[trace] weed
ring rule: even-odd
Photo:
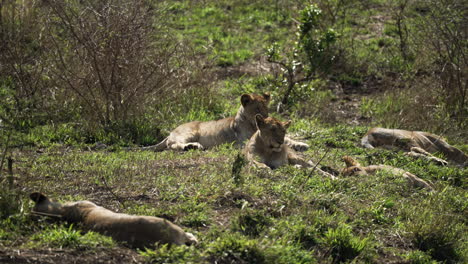
[[[465,234],[463,225],[457,223],[455,217],[438,212],[433,209],[427,209],[422,212],[418,212],[418,214],[412,214],[411,219],[406,226],[406,229],[409,233],[410,238],[414,246],[430,255],[434,260],[443,261],[455,262],[461,260],[462,256],[458,246],[464,244],[463,240],[467,238],[462,236]]]
[[[257,240],[250,240],[237,234],[226,234],[217,239],[213,242],[209,244],[206,252],[210,261],[218,263],[260,263],[258,264],[266,263],[266,258],[264,253],[259,246]]]
[[[406,254],[406,259],[412,264],[434,264],[438,263],[438,262],[432,259],[430,255],[429,255],[424,252],[417,250],[413,251],[412,251]]]
[[[99,247],[113,247],[116,245],[112,238],[98,234],[94,232],[88,232],[84,234],[80,231],[76,229],[71,225],[67,227],[63,225],[53,225],[38,233],[34,234],[31,238],[31,247],[42,247],[44,246],[58,248],[82,248],[87,249]]]
[[[324,244],[330,248],[330,252],[334,260],[334,261],[341,262],[354,259],[365,249],[368,244],[368,238],[362,239],[353,235],[349,226],[343,224],[334,229],[329,229],[325,234],[324,240]]]
[[[232,176],[231,176],[233,180],[235,185],[238,187],[244,182],[244,179],[243,179],[241,174],[242,168],[246,165],[247,161],[246,161],[244,156],[242,153],[238,153],[234,162],[232,166]]]
[[[155,250],[146,248],[143,252],[143,250],[139,250],[139,254],[145,257],[148,262],[153,263],[198,263],[201,261],[199,257],[196,256],[195,248],[182,245],[183,246],[171,246],[167,244],[163,245],[159,245]]]
[[[254,237],[259,236],[262,231],[271,224],[271,220],[264,211],[249,209],[245,209],[240,211],[239,215],[237,216],[231,225],[234,231],[238,231],[246,235]]]
[[[0,181],[1,186],[0,187],[0,220],[4,219],[10,216],[15,214],[22,213],[23,211],[23,204],[21,199],[19,199],[20,195],[20,193],[16,190],[8,188],[8,184],[5,184],[4,181]]]

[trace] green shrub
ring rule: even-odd
[[[271,224],[271,221],[266,212],[259,210],[245,209],[240,211],[239,215],[233,220],[232,227],[233,225],[233,230],[238,231],[246,235],[254,237],[258,236],[263,230]]]
[[[462,253],[464,244],[466,249],[466,230],[463,224],[459,223],[456,217],[428,208],[428,209],[411,214],[410,219],[406,225],[406,229],[409,233],[409,237],[415,247],[425,252],[434,259],[440,261],[446,261],[450,263],[456,262],[462,259]],[[430,207],[432,204],[425,204],[424,206]]]
[[[356,258],[366,247],[368,243],[368,238],[362,239],[353,235],[350,227],[344,224],[340,224],[336,229],[330,229],[325,233],[324,240],[325,245],[330,248],[330,252],[334,260],[335,261],[342,262]]]
[[[16,191],[9,188],[7,183],[5,182],[7,181],[2,181],[0,180],[0,220],[4,219],[10,216],[21,212],[22,210],[22,201],[20,198],[20,194]],[[4,176],[0,174],[0,177]]]
[[[71,225],[68,227],[61,225],[53,225],[38,233],[34,234],[31,238],[31,242],[33,247],[40,247],[69,248],[79,248],[90,249],[98,247],[114,247],[115,243],[110,237],[104,236],[94,232],[88,232],[83,234],[82,232],[76,229]]]
[[[217,240],[209,244],[206,252],[210,261],[218,263],[257,263],[259,264],[266,263],[266,258],[264,252],[260,248],[257,240],[250,240],[240,235],[236,234],[223,234]]]
[[[294,263],[297,264],[310,264],[317,263],[311,251],[302,249],[294,245],[275,245],[268,247],[265,251],[266,259],[265,263],[286,264]]]
[[[424,252],[417,250],[413,251],[412,251],[406,254],[405,258],[412,264],[435,264],[438,262],[434,260],[433,260],[430,255],[429,255]]]
[[[200,261],[199,257],[196,257],[195,252],[196,254],[196,249],[193,247],[183,246],[185,245],[179,246],[172,246],[168,244],[157,246],[155,250],[146,248],[144,251],[140,250],[139,254],[145,257],[146,261],[152,263],[199,263]]]

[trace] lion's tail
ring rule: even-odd
[[[149,150],[158,152],[167,149],[167,142],[168,138],[167,136],[164,140],[159,143],[155,145],[143,147],[142,146],[141,150]]]

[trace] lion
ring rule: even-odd
[[[430,154],[440,152],[450,161],[464,167],[468,164],[468,156],[462,151],[450,145],[440,136],[426,132],[418,131],[411,131],[396,129],[390,129],[375,127],[369,130],[366,135],[362,138],[361,143],[364,147],[368,148],[381,147],[391,149],[397,149],[407,151],[407,155],[424,158],[442,165],[446,165],[447,161],[437,158]]]
[[[286,165],[295,165],[299,167],[314,168],[321,174],[335,180],[336,177],[322,170],[311,162],[305,160],[296,154],[294,150],[289,147],[285,142],[286,129],[290,126],[291,122],[292,121],[282,122],[272,117],[265,118],[260,115],[256,115],[256,122],[257,130],[250,139],[244,149],[244,154],[249,161],[258,167],[274,169]],[[260,161],[255,160],[257,156]]]
[[[424,188],[434,192],[433,186],[427,182],[413,174],[402,169],[386,165],[372,165],[365,167],[360,164],[355,160],[351,157],[345,156],[341,159],[346,163],[346,168],[342,169],[341,175],[346,176],[351,176],[356,175],[358,176],[373,175],[379,171],[385,171],[394,175],[402,176],[408,180],[408,183],[414,187]]]
[[[157,242],[165,244],[186,245],[190,245],[198,242],[194,235],[185,232],[178,226],[165,219],[151,216],[139,216],[113,212],[105,208],[99,206],[89,201],[82,201],[62,203],[52,201],[42,193],[35,192],[30,194],[30,198],[36,203],[32,210],[33,214],[56,217],[72,223],[81,223],[88,229],[106,235],[110,236],[117,241],[124,242],[137,248],[141,248],[154,245]]]
[[[214,121],[200,122],[202,121],[194,121],[180,125],[169,134],[163,141],[156,145],[142,148],[146,150],[162,151],[168,149],[175,150],[206,149],[226,143],[230,143],[234,142],[236,146],[243,146],[244,142],[250,138],[256,132],[255,117],[258,114],[268,118],[268,105],[270,101],[270,96],[267,92],[261,95],[255,94],[243,94],[240,99],[241,105],[237,113],[234,117],[230,117]],[[299,151],[303,151],[307,150],[309,146],[304,143],[295,141],[288,138],[287,142],[290,146]]]

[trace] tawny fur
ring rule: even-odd
[[[450,161],[463,166],[468,165],[468,156],[460,150],[450,145],[440,136],[425,132],[419,131],[410,131],[404,130],[380,128],[376,127],[369,130],[366,135],[362,138],[361,143],[364,147],[369,148],[382,147],[382,148],[403,150],[408,152],[407,155],[417,157],[421,157],[442,165],[446,165],[447,162],[432,155],[429,153],[442,153]]]
[[[159,151],[168,149],[177,150],[200,149],[206,149],[226,143],[234,143],[238,146],[243,146],[244,142],[250,138],[256,132],[255,117],[258,114],[268,118],[268,106],[270,99],[270,95],[266,93],[261,95],[253,94],[243,94],[240,99],[241,105],[236,115],[237,116],[225,118],[220,120],[203,122],[198,121],[194,121],[180,125],[170,133],[170,135],[160,143],[154,146],[144,147],[143,149]],[[298,142],[288,138],[286,142],[296,150],[304,151],[308,149],[308,145],[304,143]]]
[[[348,176],[357,175],[362,176],[369,175],[373,175],[379,171],[385,171],[394,175],[402,176],[407,179],[409,184],[410,184],[414,187],[424,188],[433,191],[434,189],[432,185],[422,179],[411,173],[401,169],[386,165],[371,165],[366,167],[360,165],[357,161],[352,158],[348,156],[344,156],[343,160],[347,166],[340,172],[344,176]]]
[[[282,122],[272,117],[264,118],[258,114],[256,117],[257,130],[249,140],[244,149],[244,154],[249,161],[253,163],[258,167],[275,169],[285,165],[294,165],[309,168],[314,167],[322,175],[335,179],[334,176],[318,168],[311,162],[305,160],[295,153],[296,152],[285,143],[285,138],[286,130],[292,121]]]
[[[113,212],[105,208],[99,206],[89,201],[84,201],[61,203],[52,201],[42,193],[34,192],[29,197],[36,203],[32,211],[35,214],[59,217],[63,220],[73,223],[82,223],[87,229],[110,236],[118,241],[125,242],[131,246],[141,248],[151,246],[157,242],[166,244],[187,245],[197,243],[197,239],[190,233],[186,233],[178,226],[165,219],[151,216],[139,216]]]

